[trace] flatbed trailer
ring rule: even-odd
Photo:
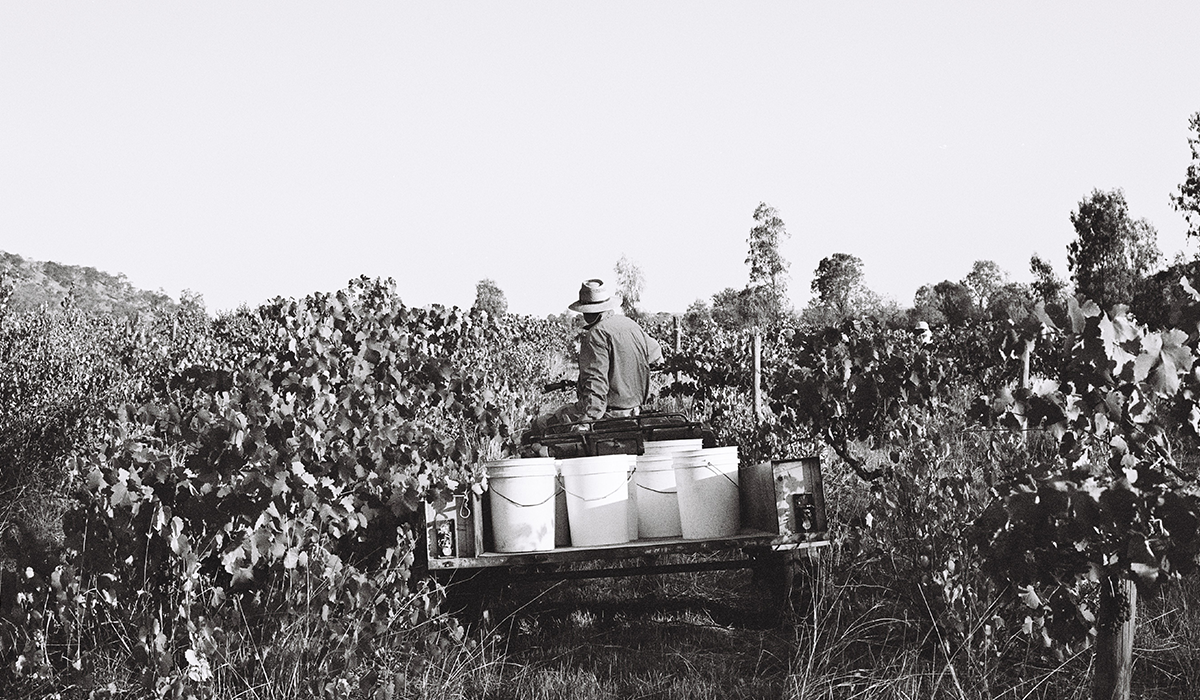
[[[792,592],[794,572],[799,565],[814,566],[820,551],[830,545],[826,530],[825,503],[818,457],[764,461],[738,467],[740,522],[736,535],[698,539],[678,537],[639,539],[624,543],[573,547],[565,530],[566,502],[561,488],[558,495],[555,549],[530,552],[497,552],[492,542],[488,498],[472,491],[456,495],[454,501],[439,509],[429,505],[425,512],[425,564],[429,573],[451,588],[475,597],[486,596],[490,588],[514,581],[575,579],[750,568],[782,609]],[[612,419],[590,423],[584,428],[526,437],[524,442],[558,458],[607,454],[642,454],[646,441],[700,438],[710,448],[714,441],[708,429],[677,414],[650,414],[633,418]]]

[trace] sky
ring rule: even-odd
[[[1067,278],[1066,246],[1074,236],[1069,214],[1095,189],[1123,188],[1133,217],[1151,221],[1165,256],[1197,252],[1170,200],[1190,163],[1188,118],[1200,110],[1197,2],[589,2],[444,0],[436,2],[81,2],[0,0],[0,251],[125,274],[132,285],[169,294],[200,293],[211,311],[342,288],[354,276],[392,277],[405,304],[471,306],[479,280],[494,279],[514,312],[538,315],[562,313],[585,278],[610,278],[621,255],[640,266],[645,279],[642,309],[674,312],[748,280],[747,240],[759,202],[775,207],[790,233],[780,250],[790,265],[789,295],[798,308],[809,302],[812,273],[824,256],[847,252],[863,260],[867,287],[906,306],[921,285],[964,278],[976,260],[994,260],[1018,282],[1029,281],[1028,258],[1037,252]]]

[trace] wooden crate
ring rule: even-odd
[[[475,557],[484,551],[483,539],[484,521],[480,498],[472,490],[462,494],[456,494],[453,500],[439,509],[427,503],[425,509],[427,552],[428,560],[451,560]]]

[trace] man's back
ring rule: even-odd
[[[662,360],[661,346],[635,322],[627,317],[613,314],[603,317],[589,328],[581,341],[578,395],[586,419],[599,419],[609,411],[639,408],[648,398],[650,381],[650,365]]]

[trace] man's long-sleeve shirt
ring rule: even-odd
[[[581,419],[593,420],[602,418],[608,411],[638,408],[649,398],[650,366],[662,360],[661,346],[635,322],[627,317],[613,314],[603,317],[589,328],[581,340],[576,407]]]

